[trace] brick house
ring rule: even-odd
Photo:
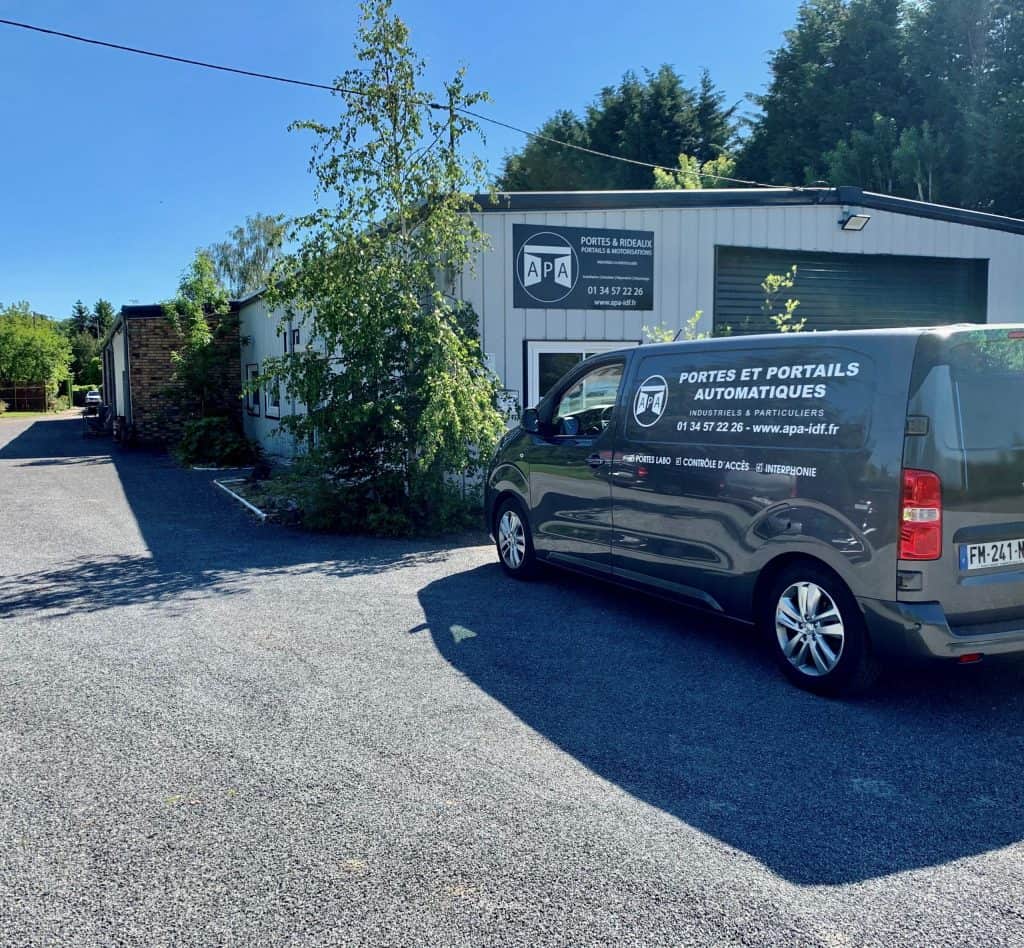
[[[103,386],[104,401],[119,429],[130,431],[141,444],[165,445],[175,440],[185,419],[168,392],[172,385],[172,352],[181,347],[181,341],[160,304],[124,305],[102,344]],[[240,346],[237,321],[218,343],[224,350],[222,390],[231,414],[241,423]],[[231,314],[237,315],[237,304],[231,303]]]

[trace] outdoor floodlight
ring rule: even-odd
[[[839,222],[842,230],[852,232],[858,232],[864,229],[870,220],[870,215],[864,214],[853,214],[848,212],[843,215]]]

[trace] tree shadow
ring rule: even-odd
[[[138,450],[126,451],[108,441],[82,438],[77,418],[37,421],[0,447],[0,472],[8,461],[15,467],[45,468],[48,477],[66,477],[84,496],[111,491],[112,483],[100,484],[91,470],[78,472],[77,468],[109,466],[124,496],[147,551],[133,555],[81,554],[50,568],[29,572],[19,571],[13,562],[0,563],[0,619],[26,612],[44,611],[56,617],[95,612],[132,604],[144,604],[177,614],[187,611],[195,597],[236,596],[268,576],[318,574],[339,578],[416,566],[441,559],[454,543],[375,541],[367,538],[314,535],[272,526],[258,526],[253,518],[212,484],[223,472],[183,470],[168,455]],[[4,484],[0,484],[0,514],[2,510]]]
[[[527,587],[505,578],[496,564],[446,577],[422,589],[420,597],[428,628],[440,653],[458,670],[532,728],[608,782],[756,859],[797,884],[843,884],[983,853],[1024,839],[1024,807],[1020,793],[1024,747],[1020,664],[969,669],[924,669],[892,676],[865,700],[827,701],[796,690],[779,676],[752,630],[594,582],[555,574]]]

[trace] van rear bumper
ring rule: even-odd
[[[987,656],[1017,654],[1024,654],[1024,618],[1017,623],[1000,622],[958,630],[950,627],[940,603],[912,603],[859,599],[874,649],[881,656],[912,658],[956,658],[965,654],[980,653]]]

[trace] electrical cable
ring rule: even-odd
[[[322,90],[352,94],[362,94],[357,90],[349,90],[335,86],[295,79],[196,60],[119,44],[0,18],[0,24],[76,41],[92,45],[178,63],[190,65],[234,74]]]
[[[7,19],[0,18],[0,24],[96,46],[167,61],[244,76],[326,91],[352,95],[366,95],[363,91],[286,77],[197,60],[96,39]],[[455,106],[454,111],[472,118],[516,132],[534,140],[545,142],[598,157],[671,173],[679,173],[681,169],[664,166],[602,151],[533,132],[471,110]],[[762,188],[776,188],[780,186],[750,180],[696,171],[687,171],[697,177]],[[429,103],[431,109],[453,112],[452,107],[438,103]]]
[[[681,169],[660,165],[609,153],[557,139],[536,132],[532,132],[467,109],[456,107],[455,111],[472,117],[478,120],[491,123],[519,133],[534,139],[558,145],[599,157],[606,158],[648,168],[674,173],[679,173]],[[688,170],[687,174],[755,187],[766,188],[776,188],[780,186],[743,179]],[[448,109],[448,107],[432,102],[431,107],[437,109]]]

